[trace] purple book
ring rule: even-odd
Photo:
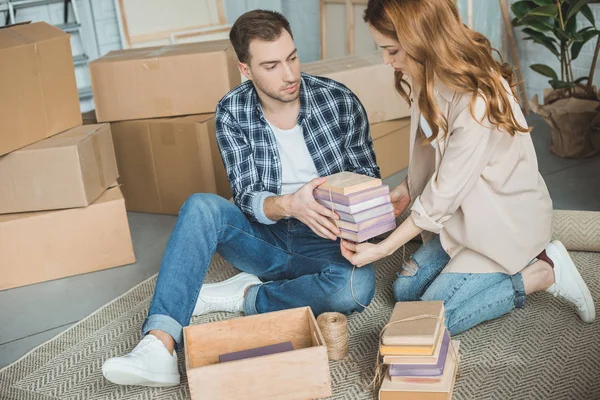
[[[391,220],[395,220],[394,212],[390,212],[383,215],[372,218],[362,222],[356,223],[339,220],[336,223],[337,227],[348,231],[357,232],[367,229],[380,224],[388,222]]]
[[[336,212],[339,216],[341,220],[354,223],[359,223],[367,220],[373,218],[393,212],[394,209],[392,203],[388,203],[354,214],[349,214],[341,212]]]
[[[390,364],[389,373],[390,376],[408,376],[431,377],[442,376],[448,352],[453,350],[449,347],[450,341],[449,331],[445,330],[441,346],[438,362],[435,364]]]
[[[272,345],[245,350],[240,351],[231,353],[224,354],[219,356],[219,362],[226,362],[267,355],[285,352],[293,350],[293,346],[291,342],[285,342]]]
[[[336,193],[331,193],[331,198],[328,190],[320,189],[318,188],[313,191],[313,195],[315,199],[330,201],[331,200],[336,204],[348,206],[363,202],[378,197],[384,196],[389,194],[389,186],[385,185],[380,186],[375,188],[365,190],[348,195],[344,195]]]
[[[317,202],[327,208],[336,212],[340,212],[348,214],[354,214],[379,206],[383,204],[390,203],[390,197],[391,196],[387,195],[382,196],[349,206],[337,204],[326,200],[317,199]]]
[[[362,242],[394,229],[396,228],[396,222],[392,215],[391,221],[389,221],[361,231],[357,232],[348,231],[340,228],[341,233],[340,237],[344,239],[352,241],[358,243]]]

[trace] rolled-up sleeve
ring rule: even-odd
[[[443,228],[443,224],[455,213],[478,180],[489,161],[498,142],[497,138],[492,137],[493,128],[488,120],[484,119],[485,111],[485,101],[482,97],[478,97],[475,102],[472,115],[470,103],[457,110],[455,118],[449,118],[450,134],[442,159],[439,166],[425,187],[421,195],[416,198],[411,208],[411,215],[415,224],[424,230],[439,234]]]

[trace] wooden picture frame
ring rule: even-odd
[[[175,44],[187,42],[186,39],[196,38],[198,40],[189,40],[194,42],[213,40],[223,40],[228,39],[228,33],[230,32],[232,25],[228,24],[224,25],[214,26],[193,30],[171,33],[170,38],[170,43]],[[224,37],[214,37],[215,36],[222,36]]]
[[[137,18],[146,11],[149,5],[158,6],[163,5],[171,7],[175,7],[182,3],[165,0],[144,0],[144,4],[138,0],[114,0],[114,1],[120,33],[122,46],[125,49],[155,45],[157,41],[163,41],[168,44],[173,34],[227,25],[227,22],[223,0],[190,0],[193,5],[201,7],[204,5],[208,10],[213,10],[215,15],[209,16],[207,23],[201,23],[197,25],[186,24],[165,29],[157,29],[146,33],[136,34],[132,19]],[[143,4],[144,8],[137,9]],[[134,8],[133,12],[128,8]],[[133,18],[131,13],[135,13]]]
[[[327,59],[327,4],[341,4],[346,6],[346,41],[347,47],[346,51],[347,55],[355,55],[355,20],[354,5],[366,5],[369,0],[320,0],[320,23],[321,31],[320,35],[321,47],[321,59]]]

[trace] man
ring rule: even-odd
[[[191,316],[217,311],[242,312],[248,315],[310,305],[316,315],[330,310],[347,314],[364,309],[374,296],[375,278],[372,264],[356,270],[341,254],[333,212],[314,201],[313,190],[325,180],[321,177],[346,170],[377,177],[381,174],[376,162],[365,111],[356,96],[344,86],[331,80],[302,74],[289,23],[280,13],[257,10],[242,15],[232,27],[230,38],[239,59],[239,69],[249,80],[233,90],[219,102],[216,112],[216,128],[218,143],[234,195],[235,204],[212,194],[194,194],[183,205],[163,258],[153,299],[142,331],[144,338],[129,355],[108,359],[103,366],[103,375],[113,383],[153,386],[168,386],[180,383],[175,348],[182,345],[182,327],[189,324]],[[221,283],[202,285],[212,257],[215,251],[243,272]]]

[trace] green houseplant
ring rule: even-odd
[[[526,40],[530,40],[548,49],[558,60],[560,64],[559,73],[545,63],[537,63],[530,66],[534,71],[549,78],[550,88],[545,91],[543,105],[539,105],[537,94],[531,101],[532,109],[546,119],[552,129],[551,151],[560,156],[567,157],[586,157],[597,153],[600,149],[600,142],[597,130],[600,126],[600,103],[597,89],[593,84],[594,74],[600,49],[600,31],[596,29],[596,22],[590,4],[600,2],[589,0],[527,0],[515,2],[511,7],[515,17],[512,25],[523,28]],[[572,62],[578,58],[583,46],[590,41],[595,41],[595,50],[587,76],[574,77]],[[578,30],[578,17],[584,17],[590,25]]]

